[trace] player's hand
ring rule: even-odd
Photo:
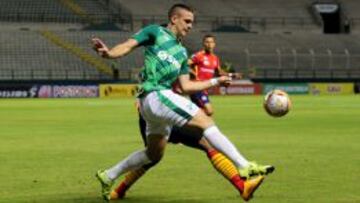
[[[93,38],[91,41],[93,46],[93,49],[101,56],[107,58],[109,57],[109,49],[101,39],[97,38]]]
[[[232,78],[228,76],[219,76],[221,77],[217,78],[219,83],[219,85],[224,86],[229,86],[231,84]]]
[[[242,79],[243,78],[243,74],[241,73],[230,73],[227,75],[233,79]]]

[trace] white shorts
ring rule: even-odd
[[[181,127],[182,126],[192,119],[195,114],[200,110],[197,106],[188,99],[180,95],[175,93],[171,90],[163,90],[159,91],[154,91],[148,94],[144,97],[140,99],[140,111],[145,120],[147,124],[146,135],[162,135],[168,137],[170,134],[171,130],[174,125]]]

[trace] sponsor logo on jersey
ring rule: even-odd
[[[166,61],[173,65],[178,69],[182,68],[181,67],[180,63],[174,58],[176,57],[174,57],[166,52],[167,51],[159,51],[157,54],[158,58],[163,61]]]
[[[202,72],[210,73],[214,73],[216,71],[213,69],[202,68],[201,71]]]

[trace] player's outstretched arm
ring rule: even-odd
[[[225,75],[229,75],[229,73],[221,68],[219,65],[217,69],[219,75],[221,76]]]
[[[97,38],[93,38],[92,40],[93,48],[99,55],[105,58],[109,58],[113,59],[115,58],[119,58],[126,55],[132,51],[132,50],[138,46],[138,42],[137,41],[133,39],[129,39],[126,41],[117,45],[111,49],[109,49],[106,45],[101,39]]]
[[[211,87],[221,85],[229,85],[231,82],[231,78],[227,76],[222,76],[217,78],[209,79],[211,80],[199,81],[194,81],[190,80],[189,74],[184,74],[179,76],[179,81],[180,87],[183,92],[188,94],[191,93],[201,91],[207,89],[208,89]]]
[[[224,70],[219,66],[217,69],[218,74],[221,76],[228,76],[232,78],[233,79],[242,79],[243,77],[242,73],[230,73]]]

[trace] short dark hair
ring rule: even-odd
[[[180,4],[175,4],[169,9],[168,14],[168,19],[170,20],[171,17],[176,13],[177,9],[183,9],[189,11],[189,12],[194,13],[194,9],[191,7],[187,5],[179,3]]]
[[[207,34],[203,36],[203,41],[205,41],[205,39],[209,38],[213,38],[215,41],[216,37],[214,35],[210,34]]]

